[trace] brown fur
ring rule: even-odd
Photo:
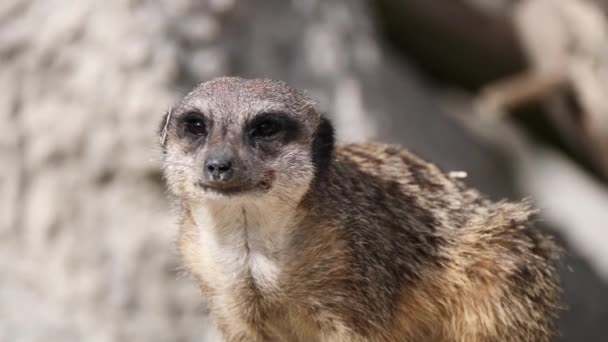
[[[330,132],[318,128],[325,122],[312,106],[312,102],[279,81],[224,78],[200,86],[175,109],[175,115],[198,106],[217,121],[224,120],[228,131],[240,131],[244,118],[276,105],[298,122],[300,135],[277,146],[272,155],[256,156],[269,166],[247,166],[244,177],[250,180],[271,171],[273,175],[271,189],[240,195],[216,196],[197,188],[192,180],[200,170],[195,163],[213,147],[211,141],[217,138],[220,144],[239,144],[238,149],[245,160],[254,150],[235,140],[221,140],[210,131],[205,143],[196,144],[181,137],[177,123],[167,128],[165,173],[169,187],[176,196],[181,209],[179,250],[187,267],[196,278],[209,305],[210,312],[226,341],[466,341],[479,342],[502,341],[549,341],[554,331],[553,321],[560,304],[555,265],[559,250],[552,241],[533,228],[534,211],[525,203],[491,202],[435,167],[400,147],[371,142],[338,146],[332,152]]]

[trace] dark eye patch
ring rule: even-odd
[[[292,140],[296,135],[298,131],[298,123],[287,115],[288,114],[277,112],[259,114],[248,123],[246,131],[250,139],[256,142],[267,142],[279,140],[283,140],[285,142]]]
[[[202,113],[193,111],[187,113],[182,115],[181,120],[180,120],[183,127],[184,132],[188,135],[195,137],[199,137],[204,136],[208,134],[208,129],[207,124],[205,118]]]
[[[258,122],[254,124],[251,130],[250,135],[255,138],[270,138],[276,135],[282,131],[283,127],[283,122],[279,120],[271,119],[265,119]]]

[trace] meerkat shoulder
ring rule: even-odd
[[[535,212],[527,202],[492,202],[436,166],[397,146],[369,142],[337,146],[333,167],[324,183],[317,187],[319,222],[331,222],[346,242],[340,249],[356,272],[357,295],[374,314],[359,312],[352,315],[378,316],[376,322],[398,317],[395,338],[408,336],[414,340],[465,341],[509,340],[514,341],[549,341],[554,331],[553,321],[561,307],[556,267],[561,251],[554,241],[534,228]],[[387,309],[385,318],[381,317],[382,309]],[[432,328],[438,320],[444,323]],[[410,335],[398,335],[408,330]],[[360,321],[358,327],[366,327]]]

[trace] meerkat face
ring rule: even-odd
[[[333,146],[333,131],[329,123],[314,109],[313,102],[281,82],[262,79],[221,78],[199,85],[166,115],[162,123],[161,142],[163,148],[165,177],[171,191],[178,196],[193,199],[210,199],[259,196],[283,193],[287,194],[296,189],[307,188],[315,175],[323,169],[330,157]]]

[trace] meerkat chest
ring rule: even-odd
[[[222,292],[241,291],[248,288],[244,283],[251,282],[264,294],[276,292],[279,288],[278,280],[281,269],[278,257],[283,241],[284,220],[277,219],[277,215],[270,215],[269,210],[255,206],[242,206],[227,206],[219,208],[212,208],[204,207],[193,209],[192,214],[195,227],[198,237],[191,247],[196,255],[190,263],[191,269],[214,288]]]

